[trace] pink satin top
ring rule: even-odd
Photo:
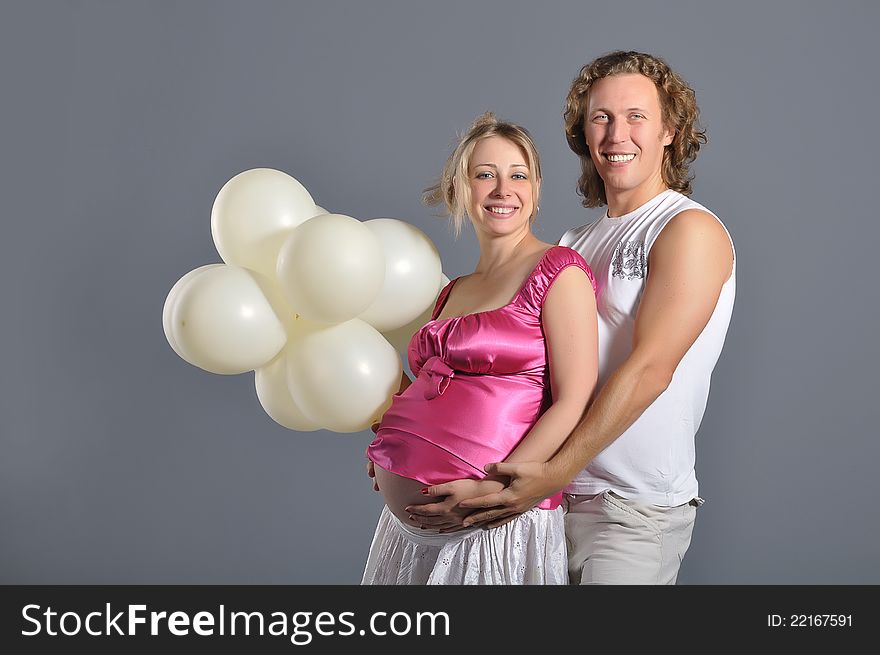
[[[527,434],[551,403],[547,350],[541,318],[542,305],[553,282],[562,270],[573,265],[585,271],[596,291],[592,272],[580,254],[569,248],[554,245],[545,252],[510,303],[498,309],[436,320],[458,278],[441,290],[430,321],[412,337],[408,350],[409,365],[417,377],[411,386],[395,396],[366,455],[384,470],[430,485],[457,479],[481,479],[486,475],[482,468],[488,463],[503,461]],[[540,508],[553,509],[561,504],[561,493],[539,503]]]

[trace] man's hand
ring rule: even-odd
[[[460,505],[461,509],[484,510],[471,513],[463,522],[464,527],[477,526],[493,528],[507,523],[548,497],[561,490],[567,482],[555,479],[546,463],[532,462],[520,463],[495,463],[487,465],[485,469],[489,475],[510,477],[510,482],[507,487],[498,492],[461,501]]]
[[[445,533],[463,529],[462,522],[473,510],[461,508],[460,503],[464,500],[472,498],[484,497],[488,494],[493,494],[503,489],[505,482],[495,479],[488,478],[481,480],[462,479],[438,485],[428,486],[425,491],[426,498],[441,498],[437,503],[407,506],[406,510],[421,527],[433,529]]]

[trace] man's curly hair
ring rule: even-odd
[[[588,96],[592,84],[605,77],[622,74],[642,74],[653,81],[658,92],[664,126],[674,131],[673,143],[665,147],[661,172],[664,182],[669,188],[688,195],[692,192],[690,165],[695,159],[702,144],[707,143],[706,132],[699,127],[699,111],[693,89],[659,57],[634,51],[614,51],[598,58],[583,67],[572,83],[566,101],[564,115],[566,138],[569,146],[580,158],[582,171],[578,184],[578,193],[584,197],[583,207],[595,207],[607,204],[605,186],[594,165],[585,139],[584,125]]]

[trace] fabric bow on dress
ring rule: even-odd
[[[420,376],[425,375],[426,385],[424,394],[425,400],[431,400],[443,394],[454,375],[454,370],[450,367],[438,356],[430,356],[425,362],[420,372]]]

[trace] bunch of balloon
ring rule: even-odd
[[[316,205],[306,188],[294,178],[278,170],[261,168],[244,171],[228,181],[219,192],[212,207],[211,228],[214,243],[223,262],[201,266],[179,278],[167,295],[163,309],[163,327],[170,346],[186,362],[212,373],[232,375],[254,370],[257,397],[266,413],[281,426],[300,431],[323,429],[344,433],[365,430],[384,413],[399,385],[402,367],[399,352],[405,353],[410,337],[427,321],[440,290],[447,283],[436,247],[422,231],[398,219],[382,218],[365,221],[327,211]]]

